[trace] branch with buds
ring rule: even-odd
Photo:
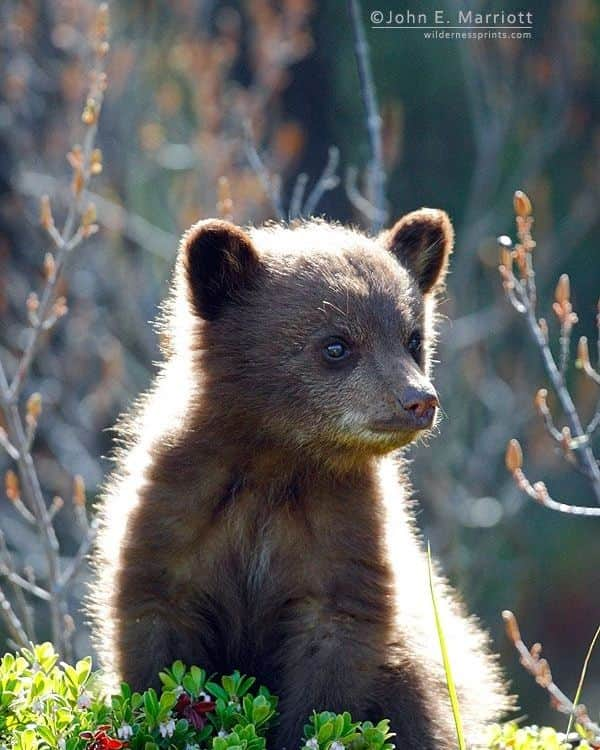
[[[20,647],[35,639],[32,615],[23,593],[45,602],[49,606],[53,642],[65,659],[71,659],[72,620],[68,612],[68,592],[95,537],[96,524],[87,520],[83,479],[75,477],[73,498],[75,511],[83,531],[83,537],[77,553],[63,571],[61,564],[59,543],[53,524],[54,518],[65,503],[57,496],[48,504],[44,496],[31,450],[43,409],[42,395],[36,392],[26,400],[23,415],[20,396],[43,338],[68,311],[66,298],[57,294],[58,283],[65,267],[74,250],[86,239],[97,231],[95,205],[85,202],[86,189],[91,177],[102,171],[102,153],[94,144],[106,83],[104,62],[108,49],[108,6],[102,3],[97,10],[90,36],[94,57],[90,89],[81,117],[86,129],[82,145],[73,146],[67,157],[72,170],[71,199],[62,229],[57,227],[48,195],[42,197],[40,207],[40,223],[53,244],[53,251],[46,253],[43,264],[45,284],[40,295],[32,291],[27,298],[26,306],[29,328],[25,345],[11,380],[0,361],[0,407],[4,415],[6,429],[0,427],[0,445],[16,465],[16,471],[9,469],[5,476],[6,495],[22,518],[37,531],[45,554],[47,579],[44,586],[37,585],[31,571],[23,575],[19,574],[2,534],[0,541],[0,574],[11,584],[14,594],[14,606],[0,589],[0,614],[14,642]]]
[[[600,504],[600,469],[592,448],[591,439],[600,424],[600,398],[594,416],[588,425],[584,427],[566,382],[570,356],[572,331],[579,318],[572,307],[569,276],[565,274],[561,275],[556,287],[553,311],[560,325],[558,362],[550,347],[548,324],[545,319],[537,317],[537,294],[533,258],[536,245],[532,235],[533,218],[531,201],[525,193],[517,190],[514,199],[518,243],[514,244],[510,237],[504,236],[498,238],[501,255],[499,270],[507,298],[518,312],[525,317],[531,334],[540,352],[550,383],[565,416],[567,424],[558,429],[547,402],[548,390],[544,388],[538,390],[534,402],[548,433],[555,442],[563,458],[574,468],[589,480],[596,499]],[[512,438],[506,450],[506,466],[513,476],[518,487],[533,500],[550,509],[575,515],[600,516],[600,508],[590,508],[558,502],[552,498],[543,482],[530,482],[523,470],[523,452],[518,440]],[[583,336],[579,341],[576,365],[595,383],[600,386],[600,373],[591,366],[587,339]],[[598,350],[600,359],[600,302],[597,323],[599,334]]]
[[[589,717],[586,707],[582,704],[575,705],[556,684],[553,680],[552,673],[548,661],[541,656],[543,646],[539,643],[534,643],[532,647],[528,648],[522,639],[517,619],[511,611],[505,609],[502,613],[507,635],[520,655],[520,663],[535,679],[537,683],[548,692],[552,708],[562,713],[570,715],[590,735],[589,742],[595,747],[600,747],[600,726]]]

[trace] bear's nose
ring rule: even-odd
[[[403,391],[400,401],[404,409],[409,412],[417,425],[422,428],[427,427],[432,423],[434,418],[436,409],[439,405],[439,401],[436,393],[432,390],[412,387],[408,387]]]

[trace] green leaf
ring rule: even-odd
[[[186,671],[186,668],[182,661],[178,660],[172,664],[171,671],[176,681],[180,683]]]
[[[225,689],[216,683],[211,681],[210,681],[205,684],[205,688],[213,697],[222,699],[226,704],[229,699],[229,696]]]
[[[233,676],[223,676],[221,681],[223,686],[229,697],[236,695],[236,682]]]
[[[131,688],[128,683],[124,682],[122,682],[120,687],[121,689],[121,696],[125,699],[130,699],[132,694]]]
[[[321,726],[317,734],[317,739],[320,744],[326,742],[333,737],[333,724],[330,720]]]
[[[199,691],[196,686],[196,684],[191,674],[187,674],[183,677],[182,684],[186,691],[195,697],[197,697]]]
[[[45,673],[49,673],[56,663],[58,659],[58,655],[50,642],[45,642],[34,647],[33,658],[40,666]]]
[[[178,683],[167,671],[160,671],[159,674],[159,678],[164,687],[171,690],[177,687]]]
[[[428,572],[430,593],[434,614],[436,627],[446,679],[447,687],[451,705],[455,726],[457,739],[459,750],[466,750],[466,742],[462,724],[459,704],[449,658],[434,587],[433,576],[433,571],[430,546],[428,542],[427,549]]]
[[[46,689],[46,679],[45,675],[41,672],[37,672],[34,677],[32,682],[30,695],[33,700],[44,693]]]
[[[36,728],[37,733],[40,737],[43,740],[52,747],[56,745],[56,737],[54,733],[46,726],[38,724]]]
[[[254,684],[257,678],[251,677],[246,677],[242,676],[238,688],[238,696],[240,697],[247,693]]]
[[[159,711],[159,705],[155,690],[151,688],[143,694],[144,709],[151,724],[156,723],[156,719]]]
[[[196,686],[198,693],[202,688],[206,678],[206,672],[202,669],[196,666],[192,666],[190,669],[190,674]]]
[[[157,719],[162,720],[166,716],[177,702],[177,698],[174,692],[166,691],[162,693],[160,698]]]
[[[81,687],[86,683],[91,673],[92,666],[92,662],[91,657],[85,657],[85,658],[77,662],[75,669],[77,677],[77,684]]]
[[[63,663],[62,665],[64,672],[65,677],[72,687],[77,691],[79,685],[78,676],[76,669],[71,666],[67,664]]]
[[[37,750],[37,741],[35,731],[32,729],[25,729],[25,730],[17,734],[17,739],[16,746],[17,750]]]

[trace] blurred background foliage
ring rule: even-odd
[[[554,496],[571,503],[594,504],[591,491],[558,455],[533,407],[534,392],[546,382],[538,354],[522,322],[505,299],[497,271],[496,235],[513,232],[511,194],[523,187],[535,202],[539,312],[551,320],[552,291],[560,272],[570,273],[579,333],[596,339],[595,319],[600,280],[598,249],[600,222],[600,5],[593,0],[531,1],[526,8],[534,13],[533,40],[426,40],[420,31],[372,30],[368,21],[370,10],[400,10],[393,4],[368,0],[363,8],[384,129],[390,217],[427,204],[446,208],[454,219],[458,239],[443,314],[436,381],[446,416],[429,448],[414,449],[413,482],[423,507],[418,522],[470,606],[487,624],[530,721],[549,721],[546,697],[522,671],[502,632],[500,610],[507,606],[517,613],[526,640],[542,639],[558,683],[573,695],[586,647],[600,619],[600,558],[597,522],[554,514],[525,500],[504,468],[504,447],[512,435],[521,439],[530,476],[546,479]],[[244,225],[274,217],[273,207],[244,149],[243,122],[251,122],[253,141],[288,207],[297,174],[307,172],[312,186],[324,167],[331,144],[340,147],[340,174],[353,165],[364,171],[369,147],[346,6],[338,1],[133,0],[112,3],[112,36],[107,91],[98,140],[104,154],[104,172],[91,184],[101,231],[79,250],[61,286],[71,308],[39,355],[25,394],[41,391],[45,405],[34,453],[46,495],[70,498],[73,473],[84,475],[90,505],[110,467],[113,422],[151,380],[159,345],[150,323],[166,290],[179,235],[193,220],[221,213]],[[51,193],[56,215],[66,205],[70,173],[64,154],[81,138],[80,114],[88,83],[84,31],[95,6],[88,0],[3,0],[0,11],[0,355],[10,372],[23,341],[26,295],[42,283],[40,269],[47,241],[38,227],[39,196]],[[33,535],[6,501],[0,508],[0,521],[16,559],[44,579],[43,561]],[[319,208],[328,218],[367,225],[341,186],[326,194]],[[598,393],[574,368],[568,376],[583,417],[592,416]],[[58,533],[68,555],[76,548],[75,512],[68,502],[57,518]],[[590,666],[584,698],[589,707],[600,706],[600,659]],[[75,646],[80,653],[89,647],[84,627],[78,629]],[[418,11],[434,10],[438,5],[420,1]],[[501,10],[523,10],[522,6],[505,1]],[[470,9],[498,10],[472,1]]]

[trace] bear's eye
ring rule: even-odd
[[[340,362],[348,357],[350,353],[350,349],[347,343],[341,339],[337,338],[329,341],[327,343],[323,348],[323,355],[326,361],[330,363],[336,363]]]
[[[414,331],[410,336],[407,343],[407,348],[410,353],[416,361],[419,361],[421,350],[422,341],[421,340],[421,335],[419,331]]]

